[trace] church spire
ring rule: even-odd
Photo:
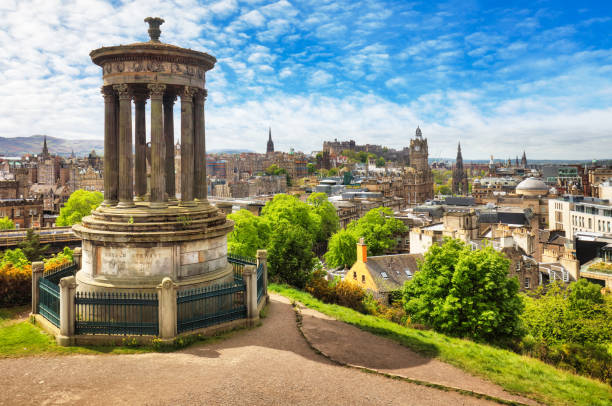
[[[42,152],[42,156],[44,160],[45,159],[49,157],[49,153],[47,143],[46,136],[45,134],[44,139]]]
[[[274,152],[274,145],[271,136],[271,127],[269,127],[269,138],[267,142],[266,154],[273,154]]]

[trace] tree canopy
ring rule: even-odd
[[[419,271],[404,287],[405,308],[412,321],[425,324],[445,334],[482,340],[500,341],[521,335],[520,320],[523,304],[518,294],[519,287],[517,278],[508,278],[509,261],[506,257],[489,246],[479,250],[470,250],[468,246],[458,240],[446,239],[442,246],[433,245],[426,254]]]
[[[338,267],[340,266],[351,267],[356,260],[356,246],[357,240],[353,234],[353,233],[347,230],[340,230],[333,235],[329,241],[328,246],[328,250],[324,256],[325,260],[330,267]]]
[[[380,255],[394,248],[397,243],[395,236],[406,231],[406,228],[402,221],[393,217],[393,212],[388,208],[380,207],[371,210],[361,218],[350,223],[345,230],[341,230],[332,235],[328,245],[328,250],[325,255],[325,259],[328,264],[333,267],[344,265],[348,267],[352,266],[356,260],[356,243],[362,236],[368,248],[368,255]]]
[[[258,249],[268,249],[269,269],[271,279],[291,284],[302,288],[310,277],[316,260],[313,250],[315,244],[326,241],[329,237],[338,227],[338,218],[334,206],[328,202],[326,194],[317,193],[310,196],[307,203],[300,200],[296,197],[284,194],[278,194],[264,206],[259,217],[253,215],[244,209],[227,216],[235,222],[234,229],[228,238],[228,250],[233,253],[243,255],[254,256]]]
[[[267,247],[269,238],[269,227],[267,222],[261,217],[253,215],[250,211],[243,209],[229,215],[228,218],[234,221],[234,228],[228,237],[228,251],[234,254],[251,257],[255,257],[257,250]]]
[[[374,256],[381,255],[395,247],[397,243],[395,236],[406,231],[406,227],[402,221],[393,217],[393,213],[391,209],[386,207],[380,207],[369,210],[362,218],[350,223],[346,228],[355,236],[356,240],[363,237],[368,248],[368,255]]]
[[[319,231],[316,236],[316,240],[319,242],[327,241],[333,233],[337,231],[339,227],[339,218],[336,209],[332,203],[328,201],[327,194],[318,192],[317,193],[313,193],[308,197],[307,202],[311,207],[310,211],[319,217]]]
[[[0,218],[0,230],[6,230],[15,229],[15,225],[13,221],[6,216],[2,218]]]
[[[94,191],[87,191],[79,189],[73,192],[64,206],[60,210],[60,214],[56,221],[57,226],[70,226],[82,221],[82,218],[88,215],[101,204],[103,200],[103,196],[100,192]]]

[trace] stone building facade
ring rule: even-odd
[[[433,174],[428,162],[428,146],[427,139],[423,138],[421,129],[418,126],[415,133],[415,138],[410,141],[409,153],[410,159],[410,167],[406,169],[406,176],[404,177],[406,198],[408,204],[413,205],[419,204],[432,199],[434,195],[433,180]]]

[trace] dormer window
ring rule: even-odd
[[[388,279],[388,276],[386,272],[381,272],[381,276],[385,279]]]

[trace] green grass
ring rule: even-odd
[[[195,345],[208,344],[231,336],[237,329],[212,336],[195,335],[179,338],[172,343],[166,344],[111,346],[75,346],[65,347],[57,345],[54,338],[29,321],[15,318],[27,311],[27,306],[11,308],[0,308],[0,358],[35,356],[39,355],[100,354],[132,354],[154,352],[169,352]]]
[[[360,313],[351,309],[336,305],[326,304],[308,294],[285,285],[269,284],[268,289],[301,303],[308,307],[364,330],[393,340],[420,353],[437,358],[471,373],[485,378],[499,385],[510,392],[528,397],[548,405],[580,405],[591,406],[612,404],[612,388],[603,383],[558,369],[533,358],[519,355],[513,352],[463,339],[453,338],[431,331],[418,330],[405,327],[384,319]]]

